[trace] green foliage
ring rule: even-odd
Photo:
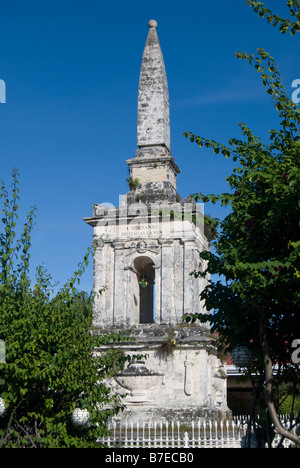
[[[266,18],[269,24],[273,26],[279,26],[280,33],[284,34],[289,31],[293,37],[296,32],[300,31],[300,0],[287,0],[286,4],[289,10],[290,16],[294,17],[294,20],[283,18],[274,13],[270,10],[266,8],[262,2],[247,0],[247,4],[262,18]]]
[[[288,99],[274,60],[266,51],[258,48],[258,55],[236,53],[238,58],[246,60],[256,68],[268,93],[272,98],[279,117],[279,129],[270,129],[268,144],[263,143],[244,123],[240,124],[244,140],[230,139],[228,146],[188,133],[184,135],[200,147],[205,146],[212,149],[215,154],[221,154],[227,158],[231,157],[237,164],[230,176],[226,179],[230,188],[229,192],[218,195],[195,195],[196,200],[218,202],[232,210],[219,225],[220,234],[214,245],[216,253],[204,252],[200,256],[206,261],[207,269],[203,272],[194,272],[195,276],[209,277],[208,285],[200,295],[211,315],[203,314],[183,317],[187,321],[211,321],[212,330],[219,333],[221,346],[230,352],[234,347],[246,343],[251,343],[255,358],[251,370],[257,374],[256,382],[251,376],[254,392],[253,403],[250,411],[253,424],[255,407],[262,393],[272,422],[278,433],[300,445],[300,439],[282,426],[278,417],[278,389],[282,381],[292,383],[294,389],[300,382],[299,371],[296,364],[291,362],[291,343],[300,336],[299,308],[300,300],[299,280],[300,276],[300,241],[299,237],[300,203],[300,112],[296,105]],[[225,280],[212,280],[210,275],[217,275]],[[275,376],[273,366],[276,362],[278,368]]]
[[[28,215],[20,238],[16,241],[16,227],[18,218],[19,198],[18,170],[12,171],[12,184],[11,189],[12,193],[10,197],[3,181],[0,181],[0,200],[3,206],[2,211],[2,229],[0,233],[0,282],[5,283],[8,281],[15,284],[18,282],[21,284],[26,284],[30,255],[29,251],[30,247],[30,235],[32,230],[35,217],[36,208],[32,208]],[[14,270],[13,265],[19,255],[20,263]]]
[[[283,415],[292,415],[290,414],[296,415],[300,413],[300,398],[299,396],[295,398],[292,395],[288,394],[282,398],[282,401],[279,406],[279,413]]]
[[[272,98],[279,117],[279,129],[270,129],[268,144],[263,143],[244,123],[240,124],[244,139],[229,139],[229,147],[188,132],[184,135],[200,147],[204,146],[212,149],[215,154],[221,154],[227,158],[231,157],[238,165],[227,179],[230,189],[229,193],[195,196],[205,202],[220,203],[231,208],[230,214],[219,224],[220,235],[215,244],[215,253],[205,252],[201,254],[207,265],[205,272],[194,272],[195,276],[209,277],[209,283],[200,296],[205,302],[207,309],[215,311],[212,315],[202,314],[184,317],[186,321],[211,321],[213,331],[220,333],[220,343],[230,352],[233,347],[250,342],[255,354],[252,370],[256,371],[256,381],[252,380],[254,395],[250,418],[254,422],[254,410],[262,392],[270,418],[277,432],[300,445],[300,438],[282,426],[278,417],[278,389],[281,384],[288,383],[292,389],[299,388],[300,379],[298,365],[291,362],[291,343],[300,336],[299,306],[300,302],[299,280],[300,276],[300,240],[299,236],[300,202],[300,113],[298,108],[287,96],[274,60],[266,51],[258,48],[258,55],[237,53],[237,57],[255,66],[268,93]],[[246,1],[261,17],[266,16],[269,23],[275,26],[279,24],[279,29],[284,35],[289,29],[292,35],[300,31],[300,2],[296,0],[286,1],[295,22],[281,18],[266,8],[262,2]],[[210,279],[214,273],[225,280],[214,281]],[[275,375],[273,366],[276,362],[278,368]]]
[[[130,190],[135,190],[140,186],[140,182],[138,178],[134,179],[131,177],[130,176],[127,180]]]
[[[126,359],[118,350],[114,349],[106,353],[95,353],[95,350],[112,341],[118,342],[122,339],[117,335],[112,335],[99,337],[91,333],[93,316],[92,309],[92,297],[76,289],[93,249],[89,249],[77,271],[61,290],[54,295],[51,277],[41,266],[37,269],[35,285],[31,286],[28,273],[29,267],[30,235],[34,218],[34,209],[28,216],[18,240],[16,234],[16,221],[18,217],[18,173],[13,171],[12,197],[1,183],[2,218],[0,264],[0,338],[6,342],[6,362],[0,365],[0,374],[3,379],[0,394],[6,404],[6,414],[0,421],[0,448],[15,447],[27,448],[100,447],[96,440],[106,433],[106,421],[109,416],[117,411],[121,403],[118,396],[113,396],[103,381],[121,367]],[[75,408],[87,408],[90,414],[90,425],[81,431],[71,423],[71,416]]]
[[[220,235],[215,245],[215,253],[205,252],[201,255],[203,259],[208,260],[208,269],[203,273],[194,272],[204,276],[208,273],[222,275],[226,281],[211,282],[202,294],[208,308],[215,311],[211,318],[213,329],[222,333],[223,342],[234,346],[242,341],[251,341],[259,347],[259,310],[263,310],[268,315],[270,338],[275,360],[287,360],[291,351],[285,346],[300,334],[298,313],[300,268],[299,261],[300,246],[299,235],[300,204],[299,199],[300,173],[299,167],[300,157],[300,144],[299,140],[300,114],[297,106],[287,98],[273,58],[265,50],[258,49],[258,56],[237,53],[238,58],[247,60],[256,67],[261,76],[263,84],[273,100],[280,119],[280,130],[271,129],[269,133],[269,144],[264,144],[244,123],[240,125],[245,140],[231,139],[228,147],[186,132],[185,136],[200,146],[211,147],[216,154],[221,153],[226,157],[230,157],[239,164],[227,179],[231,191],[218,195],[195,195],[197,200],[219,202],[224,206],[230,206],[231,212],[220,224]],[[198,316],[201,320],[206,321],[208,316]]]

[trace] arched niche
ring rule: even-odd
[[[155,319],[154,315],[155,293],[155,265],[152,259],[147,256],[142,255],[135,258],[133,264],[134,270],[137,276],[137,280],[139,285],[139,323],[154,323]]]

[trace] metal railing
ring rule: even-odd
[[[105,447],[110,448],[185,448],[241,448],[246,445],[246,440],[248,421],[247,417],[239,416],[229,420],[224,420],[218,421],[207,419],[201,419],[194,421],[187,425],[182,424],[178,421],[166,422],[153,421],[139,422],[114,421],[109,424],[108,428],[110,432],[109,436],[100,440]],[[280,437],[276,435],[271,446],[276,447],[280,441]],[[291,441],[284,439],[282,446],[287,448],[291,446]],[[286,417],[282,419],[282,423],[288,428],[290,423]],[[253,442],[255,443],[255,436]]]

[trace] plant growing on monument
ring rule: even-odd
[[[259,375],[267,409],[276,432],[300,445],[300,438],[284,428],[279,421],[277,391],[280,384],[285,381],[293,382],[293,389],[300,386],[298,367],[291,361],[291,342],[300,336],[299,309],[300,248],[299,231],[300,208],[299,203],[300,171],[300,111],[288,98],[274,60],[266,51],[259,49],[257,56],[238,52],[237,57],[246,60],[256,68],[268,93],[273,99],[280,121],[279,129],[270,129],[268,144],[264,144],[244,123],[240,124],[244,140],[230,139],[228,146],[188,133],[184,135],[193,142],[212,149],[215,154],[220,154],[237,162],[237,166],[227,179],[231,192],[218,195],[195,195],[196,200],[219,202],[232,210],[219,225],[220,235],[214,245],[216,253],[204,252],[200,256],[208,262],[205,273],[195,272],[195,275],[217,274],[224,277],[224,281],[211,281],[201,294],[208,310],[215,310],[211,316],[201,315],[185,318],[191,320],[211,321],[212,329],[220,333],[220,339],[229,350],[243,342],[251,343],[255,353],[255,366]],[[281,32],[286,32],[288,26],[293,34],[299,30],[299,1],[288,1],[288,5],[294,12],[297,20],[294,24],[281,22]],[[248,2],[259,11],[263,12],[264,6],[260,2]],[[277,372],[273,373],[273,366],[276,362]]]
[[[175,336],[175,332],[173,331],[168,334],[168,335],[167,339],[162,342],[158,348],[155,354],[157,357],[161,359],[166,361],[171,357],[173,357],[175,349],[176,349],[177,343]]]
[[[13,171],[12,196],[9,195],[4,183],[1,184],[0,201],[2,205],[2,227],[0,235],[0,339],[5,342],[6,352],[6,362],[0,365],[1,384],[0,395],[5,403],[5,414],[0,420],[0,448],[16,447],[31,448],[96,447],[98,438],[106,434],[106,422],[108,417],[118,409],[120,402],[118,396],[113,396],[103,382],[104,378],[111,376],[122,364],[126,358],[115,350],[105,354],[95,355],[94,349],[112,340],[119,341],[119,336],[113,335],[98,337],[90,333],[93,318],[92,309],[92,298],[85,293],[76,290],[93,249],[89,249],[75,274],[58,293],[53,294],[51,277],[41,266],[37,270],[35,285],[31,285],[29,273],[31,233],[35,216],[35,209],[30,211],[19,238],[15,235],[17,229],[19,190],[17,171]],[[71,416],[76,408],[87,409],[89,413],[89,425],[81,428],[72,424]],[[108,405],[114,409],[108,410]]]
[[[142,277],[139,282],[139,286],[142,288],[146,288],[148,285],[148,283],[144,277]]]
[[[139,187],[140,183],[139,179],[137,178],[134,179],[130,176],[127,180],[130,190],[133,190],[134,191]]]

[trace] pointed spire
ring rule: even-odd
[[[135,157],[126,161],[130,168],[130,180],[138,181],[138,186],[128,192],[127,197],[127,205],[140,201],[147,204],[166,201],[172,203],[176,202],[177,184],[177,176],[180,170],[170,152],[170,134],[169,97],[168,86],[164,61],[156,30],[157,22],[152,19],[148,24],[150,28],[143,55],[140,76],[138,94],[138,112],[137,139],[138,147]]]
[[[169,96],[167,79],[164,61],[156,29],[157,23],[154,19],[148,22],[149,29],[150,28],[143,55],[140,75],[138,95],[138,116],[137,143],[139,148],[155,146],[165,146],[170,152],[170,128],[169,105]]]

